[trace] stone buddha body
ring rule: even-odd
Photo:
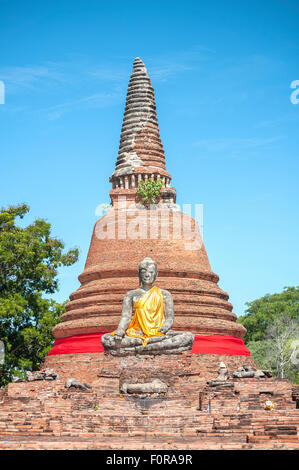
[[[101,341],[105,350],[113,355],[124,356],[128,355],[145,354],[153,355],[162,354],[176,354],[192,348],[194,337],[193,333],[175,331],[171,329],[174,322],[174,308],[172,296],[169,291],[153,286],[158,274],[156,262],[149,258],[145,258],[139,265],[138,273],[141,286],[137,289],[127,292],[123,301],[121,318],[118,327],[114,332],[103,335]]]

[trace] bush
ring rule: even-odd
[[[157,203],[159,198],[160,192],[163,186],[163,181],[160,179],[156,181],[150,179],[146,181],[142,180],[141,180],[138,186],[137,191],[137,195],[141,203],[145,206],[149,206],[149,205]]]

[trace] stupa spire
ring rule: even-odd
[[[166,187],[169,187],[171,178],[170,174],[166,171],[164,151],[160,137],[153,86],[152,85],[145,66],[141,59],[138,56],[134,61],[133,68],[128,87],[118,155],[115,170],[110,179],[114,189],[121,188],[131,189],[137,187],[140,180],[149,178],[156,179],[162,178]]]

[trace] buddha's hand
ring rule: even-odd
[[[163,326],[157,331],[164,334],[170,329],[166,326]]]
[[[125,331],[121,329],[117,329],[115,332],[114,336],[115,342],[120,342],[124,336],[125,335]]]

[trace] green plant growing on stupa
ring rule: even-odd
[[[140,202],[145,206],[149,206],[149,205],[157,203],[159,196],[161,190],[163,186],[163,181],[160,179],[156,181],[155,181],[151,179],[145,181],[143,180],[140,181],[137,190],[137,195]]]
[[[108,210],[112,207],[112,203],[106,204],[104,203],[97,206],[95,211],[95,215],[101,217],[106,214]]]

